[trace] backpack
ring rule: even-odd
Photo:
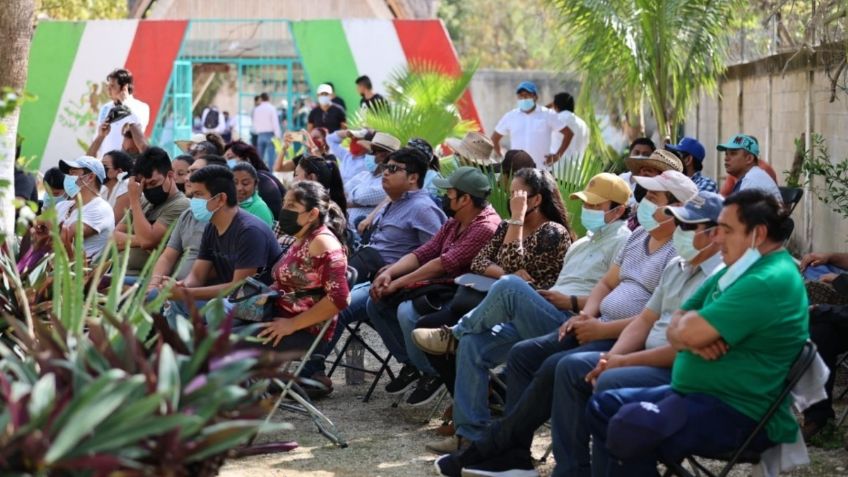
[[[216,129],[219,124],[219,113],[217,109],[209,109],[205,118],[203,126],[207,129]]]

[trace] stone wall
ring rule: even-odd
[[[722,160],[714,146],[739,131],[756,136],[760,143],[763,157],[771,163],[778,174],[780,186],[785,184],[785,172],[791,168],[795,148],[794,140],[804,135],[809,118],[811,130],[824,136],[833,161],[848,159],[848,94],[838,92],[836,101],[830,103],[830,83],[818,58],[814,54],[807,58],[779,55],[750,63],[731,67],[721,82],[717,94],[710,97],[702,95],[700,102],[690,113],[685,128],[686,134],[698,137],[705,145],[708,152],[704,171],[722,181],[726,177]],[[796,230],[792,241],[801,250],[848,251],[848,222],[812,195],[808,194],[795,210]]]

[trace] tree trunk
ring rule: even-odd
[[[0,87],[9,87],[17,91],[23,90],[26,82],[29,53],[34,29],[34,0],[3,0],[4,5],[3,13],[0,17],[0,50]],[[0,183],[8,182],[8,187],[0,187],[0,237],[14,237],[14,167],[17,130],[20,109],[16,108],[12,113],[0,120],[5,130],[0,138]]]

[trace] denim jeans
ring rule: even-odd
[[[429,362],[425,354],[412,341],[412,333],[420,316],[415,309],[411,300],[402,302],[396,307],[389,305],[384,300],[374,301],[369,297],[366,307],[368,316],[387,348],[400,363],[412,365],[425,374],[433,376],[438,374]]]
[[[458,338],[464,335],[474,333],[483,333],[498,324],[512,322],[521,340],[543,335],[560,326],[571,314],[567,312],[559,310],[546,300],[525,281],[515,275],[507,275],[494,283],[483,301],[473,310],[462,317],[454,329],[454,335]]]
[[[670,385],[646,388],[626,388],[611,390],[596,394],[591,398],[585,412],[589,429],[593,437],[592,475],[596,477],[621,476],[636,477],[658,476],[657,463],[660,457],[677,460],[694,453],[720,454],[730,452],[740,445],[755,428],[756,422],[717,398],[703,394],[685,395],[687,418],[686,424],[679,430],[661,441],[655,449],[643,457],[625,460],[615,459],[606,448],[607,429],[610,421],[624,404],[638,402],[648,402],[657,403],[674,392]],[[755,437],[749,448],[756,453],[774,446],[763,429]]]
[[[257,133],[257,148],[259,156],[268,164],[270,170],[273,170],[273,166],[276,158],[276,153],[272,141],[274,134],[273,132]]]
[[[370,286],[370,282],[366,282],[354,286],[350,291],[350,305],[339,313],[338,320],[333,337],[330,342],[322,341],[317,347],[312,359],[305,365],[301,373],[302,376],[309,377],[318,372],[326,372],[326,358],[333,350],[344,333],[347,325],[360,321],[368,321],[368,316],[366,312],[366,307],[369,296]]]
[[[650,387],[670,384],[671,368],[663,368],[640,366],[615,368],[602,372],[593,391],[592,383],[586,382],[585,377],[597,364],[600,358],[600,352],[580,352],[571,354],[560,360],[556,367],[553,391],[553,404],[551,412],[552,440],[556,466],[552,475],[556,477],[588,477],[592,474],[589,451],[589,433],[586,422],[585,413],[587,402],[594,392],[627,387]]]

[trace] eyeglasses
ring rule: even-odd
[[[678,221],[678,226],[681,230],[686,231],[696,231],[699,225],[703,225],[705,223],[684,223]],[[703,233],[710,234],[717,227],[713,225],[699,232],[699,233]]]
[[[384,171],[390,173],[388,174],[393,174],[399,171],[404,171],[405,173],[407,169],[397,164],[389,164],[384,166]]]

